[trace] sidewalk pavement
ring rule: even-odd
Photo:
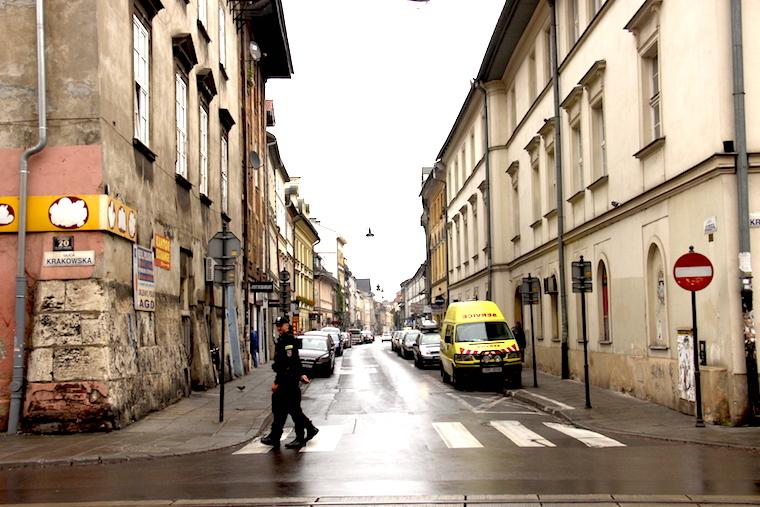
[[[645,401],[626,394],[592,386],[590,388],[590,409],[585,409],[585,387],[583,381],[565,380],[539,371],[537,375],[538,388],[533,388],[533,374],[531,369],[523,368],[523,389],[507,390],[506,395],[532,405],[543,411],[564,419],[580,427],[599,432],[645,437],[669,441],[760,450],[760,426],[732,427],[707,424],[700,428],[695,426],[696,418],[657,404]]]
[[[196,393],[123,429],[114,432],[65,435],[10,435],[0,432],[0,469],[33,466],[127,461],[198,453],[235,447],[249,441],[259,434],[271,419],[271,384],[275,376],[269,365],[263,365],[248,374],[225,385],[225,423],[219,423],[219,388]],[[530,404],[581,427],[601,432],[640,436],[666,440],[760,450],[760,427],[725,427],[709,425],[703,428],[695,428],[695,418],[658,405],[605,389],[592,386],[590,394],[592,409],[585,409],[585,393],[583,383],[538,373],[538,388],[529,387],[507,391],[507,395]],[[526,369],[523,373],[523,386],[532,386],[532,372]]]
[[[155,412],[123,429],[111,432],[64,435],[11,435],[0,432],[0,469],[30,466],[128,461],[142,459],[193,454],[237,446],[254,438],[271,419],[271,385],[275,377],[270,364],[264,364],[247,375],[225,384],[225,399],[224,422],[219,424],[219,411],[220,391],[219,387],[203,392],[196,392],[161,411]]]

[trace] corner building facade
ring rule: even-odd
[[[479,279],[472,257],[479,254],[473,237],[471,206],[486,178],[478,173],[489,166],[492,228],[492,296],[512,321],[522,320],[529,340],[534,334],[539,368],[559,375],[562,370],[562,348],[566,344],[570,377],[583,377],[583,336],[580,296],[571,292],[571,263],[582,257],[592,265],[593,291],[586,295],[590,383],[628,393],[690,414],[695,411],[690,342],[691,327],[690,294],[675,284],[672,264],[692,246],[712,260],[715,275],[710,286],[697,294],[699,339],[705,341],[705,365],[700,367],[704,417],[709,422],[739,424],[747,419],[756,379],[756,357],[745,358],[745,330],[754,334],[755,321],[742,310],[738,278],[758,269],[757,255],[740,267],[734,115],[730,2],[706,0],[697,7],[687,0],[594,0],[520,1],[508,0],[485,55],[478,76],[442,152],[449,184],[450,298],[471,298]],[[750,212],[760,191],[760,130],[755,119],[760,112],[760,74],[746,71],[744,77],[749,165]],[[760,4],[743,1],[744,69],[760,58],[760,42],[749,29],[760,21]],[[542,290],[531,329],[528,308],[521,305],[519,289],[523,276],[540,277]],[[488,163],[478,163],[476,137],[475,163],[467,154],[467,140],[481,116],[484,120]],[[552,4],[556,7],[559,116],[555,115],[552,69]],[[558,236],[563,228],[564,266],[559,263]],[[752,246],[760,241],[759,229],[749,229]]]
[[[213,264],[208,260],[207,243],[226,221],[237,237],[242,239],[242,196],[239,49],[235,23],[226,1],[123,0],[119,1],[74,0],[46,3],[48,145],[30,161],[27,251],[27,366],[21,429],[38,432],[71,432],[120,428],[189,394],[191,388],[204,389],[218,384],[220,362],[227,364],[227,377],[241,375],[249,368],[247,341],[242,334],[242,297],[235,284],[228,289],[227,357],[219,358],[223,309],[221,288],[213,283]],[[0,24],[9,49],[2,54],[4,80],[15,91],[3,100],[1,146],[0,205],[8,205],[18,193],[18,170],[21,147],[34,144],[37,121],[34,95],[36,76],[34,2],[12,2],[0,7]],[[75,250],[93,253],[92,266],[50,267],[42,261],[52,248],[55,236],[70,236]],[[12,274],[16,263],[7,262],[1,272],[0,309],[5,317],[13,314]],[[0,426],[6,425],[11,356],[0,353]],[[12,223],[0,225],[0,250],[7,259],[16,259],[17,238]],[[77,205],[87,213],[73,221],[55,220],[50,204]],[[4,325],[0,338],[3,351],[12,349],[13,327]],[[135,289],[133,275],[152,287]],[[234,279],[241,280],[241,264],[238,260]]]

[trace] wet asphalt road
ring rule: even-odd
[[[304,395],[303,409],[320,429],[320,435],[300,452],[285,449],[274,451],[255,442],[244,448],[186,457],[106,465],[0,471],[0,503],[125,500],[282,497],[309,495],[328,496],[480,494],[667,494],[760,495],[760,460],[755,453],[740,450],[671,443],[616,435],[578,435],[554,418],[502,396],[488,385],[474,385],[462,392],[442,383],[437,369],[419,370],[390,351],[390,343],[376,343],[349,348],[330,378],[314,380]]]

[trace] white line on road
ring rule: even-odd
[[[576,408],[569,405],[563,403],[541,395],[526,391],[522,391],[527,393],[531,396],[547,401],[554,404],[563,409],[568,410],[573,410]]]
[[[625,447],[625,444],[595,432],[579,428],[564,424],[544,422],[546,426],[572,437],[580,441],[589,447],[601,448],[606,447]]]
[[[233,453],[233,455],[258,454],[269,452],[274,447],[260,443],[260,437],[258,437],[245,446]],[[281,440],[286,441],[291,433],[293,429],[292,428],[288,428],[284,430]]]
[[[536,433],[522,425],[519,421],[503,420],[505,421],[490,421],[489,424],[520,447],[557,447],[553,443],[545,439]]]
[[[341,438],[344,431],[344,426],[340,425],[336,425],[332,426],[319,426],[319,432],[314,439],[307,443],[308,444],[299,451],[301,452],[329,452],[335,450]]]
[[[482,444],[466,429],[462,423],[458,422],[434,422],[433,426],[448,448],[483,448]]]

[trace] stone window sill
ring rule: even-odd
[[[135,149],[147,158],[150,162],[154,162],[157,158],[157,155],[146,145],[138,138],[133,138],[132,143]]]
[[[665,345],[650,345],[649,348],[650,350],[657,351],[665,351],[669,350],[669,346]]]
[[[642,160],[647,158],[661,149],[665,142],[665,136],[655,139],[633,155],[636,159]]]
[[[582,200],[585,195],[585,189],[581,189],[583,190],[578,190],[575,194],[571,195],[567,200],[568,203],[574,204]]]
[[[175,181],[176,181],[178,185],[187,190],[190,190],[192,187],[192,183],[185,178],[185,177],[180,174],[175,174]]]
[[[593,191],[597,190],[599,188],[608,182],[609,178],[609,176],[607,175],[603,175],[589,185],[587,187],[588,190]]]
[[[606,340],[604,341],[600,341],[599,344],[602,345],[611,345],[612,343],[612,341],[610,340]]]

